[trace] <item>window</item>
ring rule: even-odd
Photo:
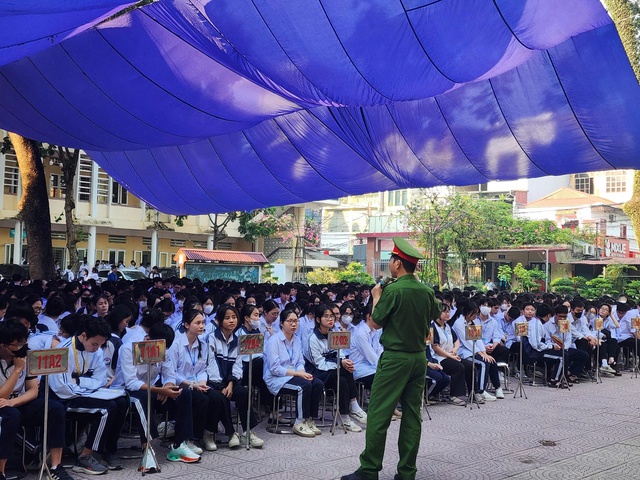
[[[618,235],[622,238],[627,238],[627,225],[625,224],[621,224],[620,227],[620,235]]]
[[[50,198],[64,198],[64,193],[65,195],[66,188],[63,175],[59,174],[50,174],[50,187],[49,194]]]
[[[10,194],[17,195],[18,191],[19,181],[19,171],[17,161],[15,154],[8,153],[4,155],[5,168],[4,179],[4,194]]]
[[[78,175],[78,197],[79,201],[91,201],[91,196],[92,170],[93,163],[91,159],[82,153],[79,158]]]
[[[112,180],[112,204],[116,204],[127,205],[127,201],[128,193],[124,187],[118,183]]]
[[[606,185],[605,189],[606,193],[626,192],[626,171],[610,171],[606,173]]]
[[[126,236],[118,235],[109,235],[108,237],[108,241],[109,243],[126,244],[127,240]]]
[[[66,264],[66,248],[62,247],[53,247],[53,251],[54,263],[60,266],[62,268],[60,269],[65,269],[67,265]]]
[[[185,240],[181,240],[171,239],[170,242],[170,246],[173,247],[184,247],[186,246],[186,242]]]
[[[407,204],[407,190],[399,190],[395,191],[391,191],[387,192],[388,198],[388,206],[403,206]]]
[[[104,170],[100,169],[98,170],[97,189],[97,203],[102,204],[107,204],[109,197],[109,176]]]
[[[593,178],[587,174],[584,173],[580,174],[574,174],[574,188],[579,191],[585,193],[589,194],[593,194],[594,192]]]
[[[121,260],[124,264],[125,258],[125,250],[114,250],[110,249],[108,252],[108,261],[111,265],[116,264]]]

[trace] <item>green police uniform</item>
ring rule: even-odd
[[[382,466],[387,433],[396,404],[400,402],[403,412],[398,440],[399,460],[397,468],[398,474],[403,480],[413,480],[416,475],[416,462],[421,432],[421,412],[427,365],[425,354],[427,333],[431,321],[440,314],[433,290],[419,282],[413,274],[406,274],[385,288],[374,309],[373,320],[384,329],[379,342],[384,346],[384,351],[379,361],[371,392],[366,433],[366,446],[360,457],[361,466],[357,473],[363,478],[377,479]],[[414,263],[423,256],[404,239],[394,238],[395,247],[393,253]]]

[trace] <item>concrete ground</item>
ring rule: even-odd
[[[568,390],[524,386],[528,399],[513,396],[472,409],[436,403],[428,408],[433,420],[424,419],[418,466],[418,479],[564,479],[640,479],[640,379],[625,371],[622,377],[604,378],[602,385],[584,381]],[[265,442],[263,449],[233,450],[221,446],[217,452],[205,453],[198,464],[171,463],[166,460],[166,449],[160,447],[156,450],[162,471],[151,475],[154,480],[169,479],[185,476],[192,480],[204,479],[227,480],[249,479],[296,480],[329,480],[354,471],[358,466],[358,456],[364,445],[364,433],[337,432],[333,437],[326,428],[322,435],[312,439],[267,433],[263,422],[255,431]],[[393,479],[398,456],[396,449],[399,421],[393,421],[390,428],[381,479]],[[142,476],[136,470],[139,460],[127,460],[123,471],[107,473],[105,478],[132,479]],[[89,477],[71,472],[76,479]],[[27,479],[36,477],[32,472]]]

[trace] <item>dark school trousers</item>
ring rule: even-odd
[[[146,443],[146,434],[147,428],[151,428],[151,438],[158,438],[157,428],[153,420],[158,404],[163,411],[167,411],[175,417],[175,432],[174,443],[178,444],[193,438],[192,409],[192,391],[188,389],[183,388],[179,396],[175,399],[168,398],[164,404],[157,401],[157,394],[151,393],[151,424],[149,424],[147,417],[147,390],[129,391],[128,392],[132,399],[136,399],[139,401],[133,403],[138,413],[138,424],[140,435],[140,439],[142,444]]]
[[[368,412],[367,426],[365,435],[366,441],[365,449],[360,456],[360,465],[359,472],[367,479],[377,479],[382,465],[388,428],[396,405],[400,402],[403,414],[400,425],[398,443],[399,457],[397,472],[404,480],[414,480],[417,472],[416,461],[420,440],[421,426],[422,397],[424,390],[427,367],[427,359],[423,352],[408,353],[404,352],[384,351],[380,358],[372,387]]]

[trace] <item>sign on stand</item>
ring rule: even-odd
[[[137,342],[133,342],[133,356],[135,365],[149,365],[164,362],[166,357],[166,343],[164,339],[152,340]]]

